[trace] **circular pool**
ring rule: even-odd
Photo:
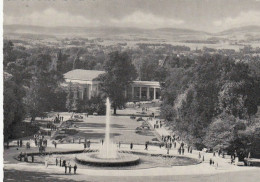
[[[118,167],[135,165],[139,164],[140,158],[136,155],[125,153],[118,153],[118,157],[116,158],[101,158],[99,157],[99,153],[81,153],[83,154],[78,154],[75,158],[76,161],[81,164],[86,165],[94,166],[109,167]]]

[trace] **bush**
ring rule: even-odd
[[[105,102],[102,97],[98,95],[93,97],[88,101],[87,102],[83,110],[82,111],[92,115],[93,113],[97,113],[99,115],[104,115],[106,113],[106,109]]]

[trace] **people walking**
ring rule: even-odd
[[[57,144],[54,140],[54,145],[56,149],[57,145]]]
[[[131,151],[133,148],[133,143],[131,141],[130,146]]]
[[[69,165],[69,174],[71,174],[71,165]]]
[[[145,150],[148,150],[148,142],[146,142],[145,145]]]
[[[67,174],[67,168],[66,163],[64,167],[65,167],[65,174]]]
[[[77,166],[75,163],[74,168],[74,174],[76,174]]]

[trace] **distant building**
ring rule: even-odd
[[[83,100],[84,99],[90,99],[92,96],[97,95],[100,93],[100,82],[95,80],[98,76],[105,73],[104,71],[91,70],[75,69],[64,74],[65,81],[64,86],[69,87],[67,86],[71,83],[75,89],[75,87],[78,89],[79,93],[79,99]],[[130,101],[141,101],[156,100],[160,99],[160,86],[159,82],[153,81],[134,81],[129,88],[125,90],[125,95],[129,100]]]

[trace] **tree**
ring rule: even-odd
[[[73,103],[74,94],[72,86],[72,83],[70,82],[68,87],[68,91],[66,99],[66,107],[69,112],[72,111],[72,107]]]
[[[16,59],[15,55],[13,54],[13,50],[14,46],[12,42],[13,41],[4,41],[3,56],[4,57],[3,62],[5,67],[9,62],[14,62]]]
[[[90,100],[88,100],[87,104],[86,102],[86,106],[84,112],[88,112],[89,114],[93,114],[95,112],[99,114],[100,115],[104,115],[106,112],[106,107],[104,99],[100,96],[102,95],[94,95]]]
[[[38,54],[33,57],[35,58],[31,60],[32,62],[30,63],[32,78],[30,82],[26,98],[26,100],[28,111],[32,118],[32,120],[34,120],[36,116],[40,116],[44,114],[46,112],[50,111],[54,109],[56,104],[53,102],[57,101],[53,98],[57,97],[58,89],[57,89],[60,85],[60,84],[63,80],[63,75],[59,72],[55,70],[53,70],[51,66],[52,60],[50,55],[46,54]]]
[[[72,109],[73,111],[78,112],[82,109],[81,108],[79,97],[79,89],[77,86],[76,91],[76,92],[77,93],[73,94],[73,98]]]
[[[104,67],[106,71],[106,73],[99,76],[98,80],[100,80],[101,89],[105,94],[108,98],[109,97],[112,102],[112,106],[114,109],[114,114],[116,114],[117,107],[118,108],[123,107],[126,102],[127,102],[127,98],[125,96],[125,92],[126,88],[130,86],[131,82],[137,78],[137,73],[135,68],[133,64],[132,63],[130,58],[126,52],[120,52],[116,51],[109,54],[109,59],[105,62],[105,66]]]
[[[11,139],[13,134],[12,131],[13,126],[20,122],[24,119],[26,113],[25,110],[25,106],[23,102],[23,97],[25,96],[25,92],[24,88],[19,85],[18,85],[11,79],[9,80],[4,80],[4,100],[3,104],[4,112],[4,140],[7,141],[9,137]]]

